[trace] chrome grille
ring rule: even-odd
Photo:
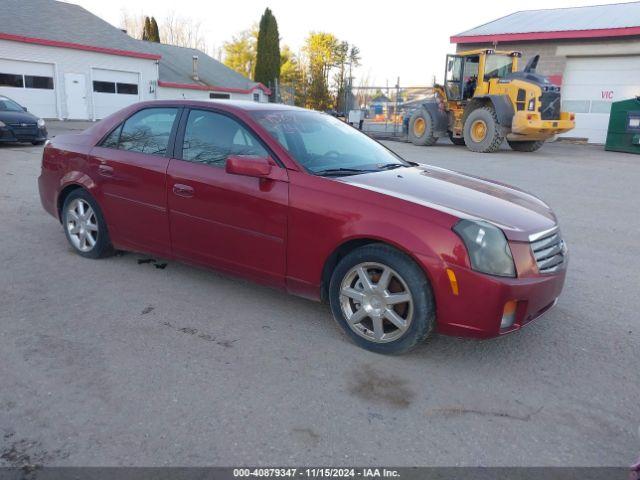
[[[555,229],[541,235],[534,236],[531,240],[531,248],[540,273],[553,273],[561,269],[565,261],[566,251],[566,247],[560,235],[559,230]]]
[[[37,123],[13,123],[14,124],[8,124],[14,134],[17,139],[23,138],[29,138],[37,136]]]

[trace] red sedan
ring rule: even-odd
[[[553,307],[562,289],[568,259],[554,213],[540,199],[515,188],[439,168],[409,163],[357,130],[328,115],[288,106],[245,102],[154,101],[133,105],[99,122],[82,133],[56,136],[44,149],[39,187],[43,207],[62,223],[66,237],[80,256],[99,259],[119,250],[137,251],[210,267],[255,280],[301,296],[329,302],[334,317],[353,341],[364,348],[383,353],[405,352],[434,332],[480,338],[493,337],[515,331]]]

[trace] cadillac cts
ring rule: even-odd
[[[246,102],[157,101],[135,104],[99,122],[82,133],[56,136],[44,149],[39,187],[43,208],[61,222],[68,241],[79,255],[93,259],[108,256],[116,249],[142,252],[218,269],[312,299],[328,301],[334,317],[356,344],[380,353],[403,353],[434,332],[485,339],[513,332],[553,307],[563,287],[567,262],[566,251],[554,214],[542,200],[515,188],[439,168],[407,162],[357,130],[328,115],[287,106]]]

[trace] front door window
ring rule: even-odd
[[[445,87],[448,100],[462,100],[462,84],[463,62],[463,57],[452,55],[447,55],[447,66],[445,80]]]

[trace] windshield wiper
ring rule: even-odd
[[[377,166],[377,169],[380,170],[390,170],[402,167],[405,167],[405,165],[400,163],[388,163],[390,164],[385,164]]]
[[[314,172],[316,175],[323,176],[336,176],[355,175],[365,173],[370,173],[378,170],[359,169],[351,168],[333,168],[331,169],[327,169]]]

